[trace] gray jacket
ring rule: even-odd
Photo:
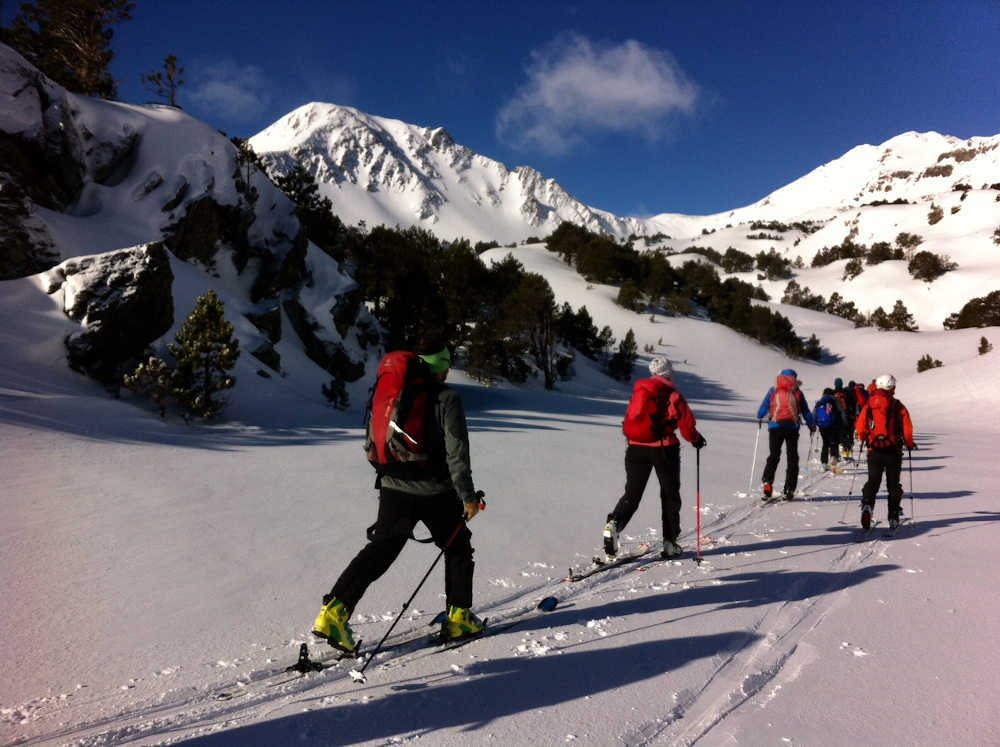
[[[388,489],[419,495],[435,495],[455,491],[464,502],[477,502],[476,491],[472,479],[468,433],[464,409],[459,393],[445,385],[436,396],[434,406],[434,418],[428,420],[428,430],[433,429],[437,432],[427,434],[430,443],[434,444],[441,461],[440,469],[432,472],[424,479],[404,479],[387,476],[381,477],[381,486]]]

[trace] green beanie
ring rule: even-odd
[[[432,354],[423,354],[418,356],[427,363],[433,373],[440,373],[447,370],[451,367],[451,358],[449,350],[446,347],[439,352]]]

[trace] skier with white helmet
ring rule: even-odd
[[[603,535],[605,552],[611,560],[617,555],[619,533],[627,524],[637,510],[651,472],[655,469],[659,483],[663,532],[663,557],[676,557],[684,551],[676,542],[680,532],[680,443],[675,433],[675,429],[698,450],[708,444],[696,427],[696,420],[685,399],[675,386],[672,364],[665,356],[654,356],[648,364],[652,377],[637,380],[623,424],[623,431],[628,441],[625,457],[626,484],[623,495],[608,516]]]
[[[907,408],[894,397],[896,381],[892,374],[883,374],[875,379],[875,389],[860,412],[856,421],[855,428],[859,439],[868,446],[868,479],[862,490],[862,503],[861,526],[866,529],[870,528],[876,497],[884,471],[888,495],[888,515],[890,528],[895,529],[900,523],[903,490],[900,478],[902,467],[902,451],[904,444],[909,451],[916,448],[913,438],[913,427]]]

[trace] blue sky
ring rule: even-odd
[[[822,2],[722,1],[596,2],[295,2],[138,0],[133,19],[116,27],[113,68],[122,101],[143,102],[153,98],[141,85],[140,74],[159,69],[166,54],[175,53],[186,71],[178,102],[189,112],[232,135],[251,136],[291,110],[310,101],[327,101],[424,126],[445,126],[458,142],[510,166],[528,165],[553,178],[587,204],[621,215],[649,215],[662,212],[705,214],[747,205],[861,143],[877,144],[907,130],[931,130],[963,137],[1000,133],[1000,3],[995,0]]]

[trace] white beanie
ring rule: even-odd
[[[650,361],[649,366],[649,370],[654,376],[658,375],[668,379],[673,379],[674,373],[672,365],[669,359],[664,356],[657,356],[653,357]]]

